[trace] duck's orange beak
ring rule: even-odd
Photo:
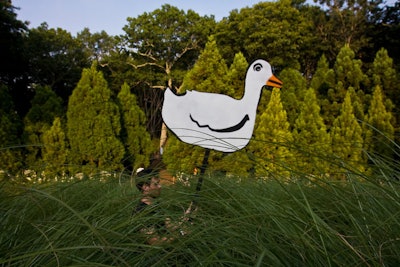
[[[277,88],[281,88],[283,83],[275,76],[273,74],[268,81],[266,83],[267,86],[275,87]]]

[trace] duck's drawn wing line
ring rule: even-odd
[[[227,128],[217,129],[212,128],[208,125],[201,125],[197,122],[199,121],[194,120],[191,114],[190,115],[190,119],[195,123],[196,123],[198,127],[203,128],[207,128],[212,131],[221,133],[232,132],[236,131],[242,128],[246,123],[246,122],[250,120],[249,116],[246,114],[241,121],[237,124],[233,126]]]

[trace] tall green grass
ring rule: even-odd
[[[150,246],[145,241],[139,230],[145,225],[169,218],[177,222],[194,197],[196,177],[189,187],[179,183],[164,187],[162,195],[157,205],[164,212],[158,215],[145,213],[133,216],[132,212],[139,199],[138,191],[128,178],[124,182],[112,180],[101,182],[94,180],[26,186],[4,182],[0,188],[0,266],[398,266],[400,262],[400,193],[396,170],[390,166],[392,171],[389,178],[387,169],[370,177],[361,177],[349,172],[345,182],[318,180],[308,180],[306,176],[291,183],[283,183],[276,179],[270,180],[235,179],[216,176],[207,176],[197,199],[197,210],[193,212],[191,222],[181,227],[189,234],[182,236],[172,233],[175,238],[173,242]]]

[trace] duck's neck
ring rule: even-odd
[[[244,95],[242,99],[243,104],[247,106],[248,107],[254,107],[256,110],[261,96],[262,88],[263,90],[263,85],[255,85],[250,83],[250,84],[246,82],[247,86],[246,85]]]

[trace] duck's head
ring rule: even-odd
[[[273,75],[271,66],[267,61],[260,59],[258,59],[251,64],[248,69],[246,77],[246,84],[250,83],[256,87],[260,88],[266,85],[269,86],[273,87],[280,88],[282,87],[282,83],[278,78]]]

